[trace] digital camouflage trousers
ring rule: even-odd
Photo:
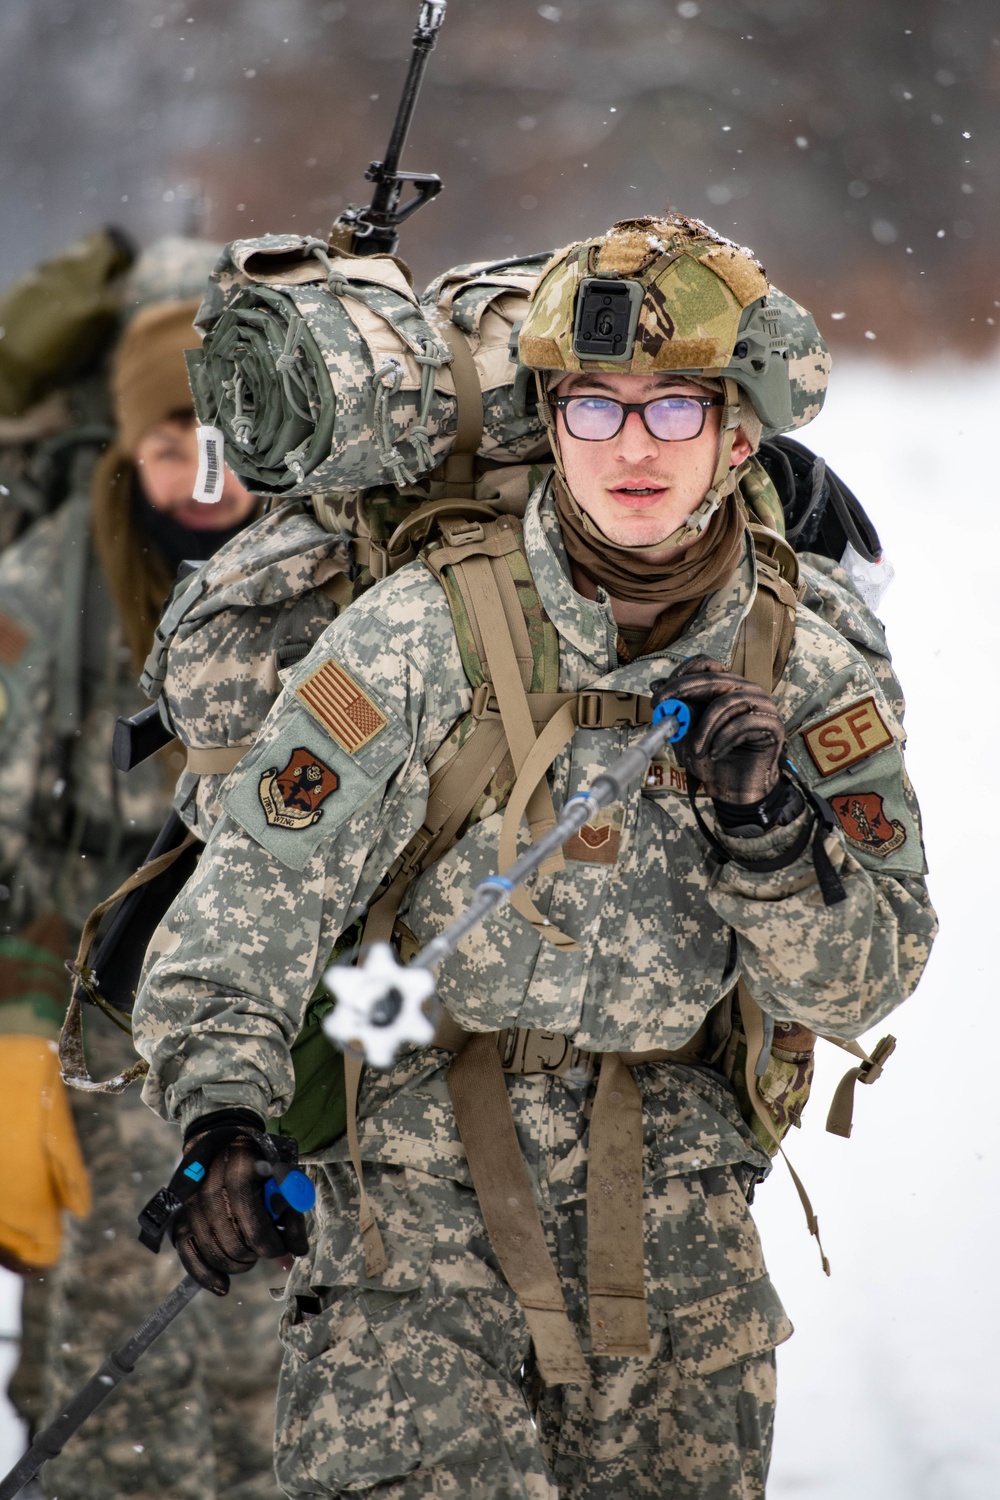
[[[329,1164],[319,1170],[318,1232],[309,1259],[297,1264],[282,1328],[285,1356],[279,1390],[276,1454],[278,1478],[291,1497],[367,1494],[376,1500],[621,1500],[761,1500],[770,1456],[775,1390],[774,1346],[792,1332],[765,1270],[743,1189],[748,1173],[740,1162],[683,1171],[657,1151],[657,1111],[646,1092],[645,1255],[651,1358],[611,1358],[592,1355],[586,1313],[586,1096],[554,1079],[517,1079],[509,1082],[516,1122],[568,1308],[592,1373],[588,1386],[543,1386],[533,1374],[530,1339],[523,1314],[501,1275],[471,1186],[443,1174],[385,1162],[365,1165],[365,1184],[378,1212],[390,1268],[377,1282],[366,1278],[357,1227],[357,1187],[349,1165]]]

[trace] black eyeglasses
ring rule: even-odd
[[[556,398],[552,404],[562,411],[567,429],[572,437],[586,441],[603,441],[615,437],[621,430],[629,413],[638,411],[649,434],[659,441],[686,441],[698,437],[703,430],[707,409],[725,404],[723,397],[699,397],[685,395],[661,397],[642,403],[625,403],[609,397],[589,396],[567,396]]]

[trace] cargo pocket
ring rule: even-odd
[[[367,1488],[412,1474],[421,1462],[421,1444],[413,1408],[372,1331],[361,1291],[344,1291],[334,1305],[294,1323],[288,1313],[280,1331],[286,1353],[279,1384],[275,1460],[278,1482],[292,1494],[321,1494]]]
[[[735,1286],[715,1295],[666,1312],[674,1362],[685,1379],[709,1376],[742,1360],[770,1351],[790,1337],[793,1329],[770,1279],[765,1275],[751,1282]]]
[[[530,1425],[522,1396],[512,1380],[507,1344],[517,1347],[519,1365],[527,1351],[519,1343],[521,1321],[509,1292],[463,1243],[480,1223],[471,1189],[404,1168],[371,1165],[371,1186],[390,1257],[389,1271],[377,1283],[366,1277],[353,1222],[330,1211],[350,1204],[348,1175],[328,1166],[321,1188],[325,1227],[305,1280],[291,1299],[280,1329],[285,1352],[278,1394],[276,1470],[280,1483],[295,1497],[364,1490],[440,1466],[457,1474],[460,1494],[465,1470],[498,1461],[508,1467],[511,1443],[527,1444]],[[420,1221],[440,1222],[439,1236],[429,1235]]]
[[[751,1500],[764,1500],[773,1434],[775,1391],[774,1347],[792,1334],[792,1327],[766,1274],[693,1303],[668,1310],[666,1320],[673,1358],[660,1369],[659,1417],[661,1460],[687,1487],[678,1486],[677,1495],[716,1495]]]

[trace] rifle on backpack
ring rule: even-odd
[[[364,256],[395,254],[401,225],[442,190],[443,184],[438,174],[405,172],[399,169],[427,64],[445,17],[447,0],[421,0],[410,62],[384,160],[372,161],[364,176],[376,185],[372,200],[366,208],[347,207],[334,223],[329,239],[330,246]],[[193,853],[159,878],[161,889],[154,894],[142,886],[133,891],[112,927],[103,935],[99,950],[104,985],[115,989],[107,998],[116,1009],[129,1012],[143,956],[156,921],[190,875],[193,858]],[[173,734],[155,704],[129,718],[118,719],[111,759],[116,769],[126,772],[172,741]],[[186,831],[173,813],[149,855],[147,864],[180,844]],[[415,195],[403,204],[401,200],[407,183],[415,189]],[[191,564],[183,564],[180,579],[191,571]],[[118,950],[124,940],[126,946],[120,966]]]
[[[425,70],[445,16],[447,0],[423,0],[412,43],[413,51],[384,161],[372,161],[365,174],[366,180],[375,184],[375,191],[369,207],[359,209],[349,205],[335,222],[330,237],[330,245],[359,255],[394,254],[398,244],[400,225],[441,191],[444,185],[437,174],[401,172],[399,164],[406,142]],[[402,191],[407,183],[416,190],[415,196],[401,206]]]

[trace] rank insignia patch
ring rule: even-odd
[[[297,697],[348,754],[355,754],[386,728],[388,720],[370,697],[336,661],[327,660],[299,684],[295,691]]]
[[[259,784],[259,797],[268,825],[295,831],[309,828],[322,817],[322,804],[339,786],[339,776],[305,748],[295,748],[283,769],[271,768],[262,774]]]
[[[809,753],[821,776],[826,777],[843,770],[893,743],[893,736],[881,717],[873,696],[868,696],[844,710],[802,731],[802,736]]]
[[[906,830],[901,821],[885,817],[882,797],[878,794],[860,792],[831,798],[831,805],[844,831],[848,843],[862,852],[880,857],[886,857],[902,846],[906,840]]]
[[[617,863],[621,836],[622,813],[617,809],[599,811],[593,821],[582,826],[565,844],[563,850],[566,859],[589,864],[613,865]]]

